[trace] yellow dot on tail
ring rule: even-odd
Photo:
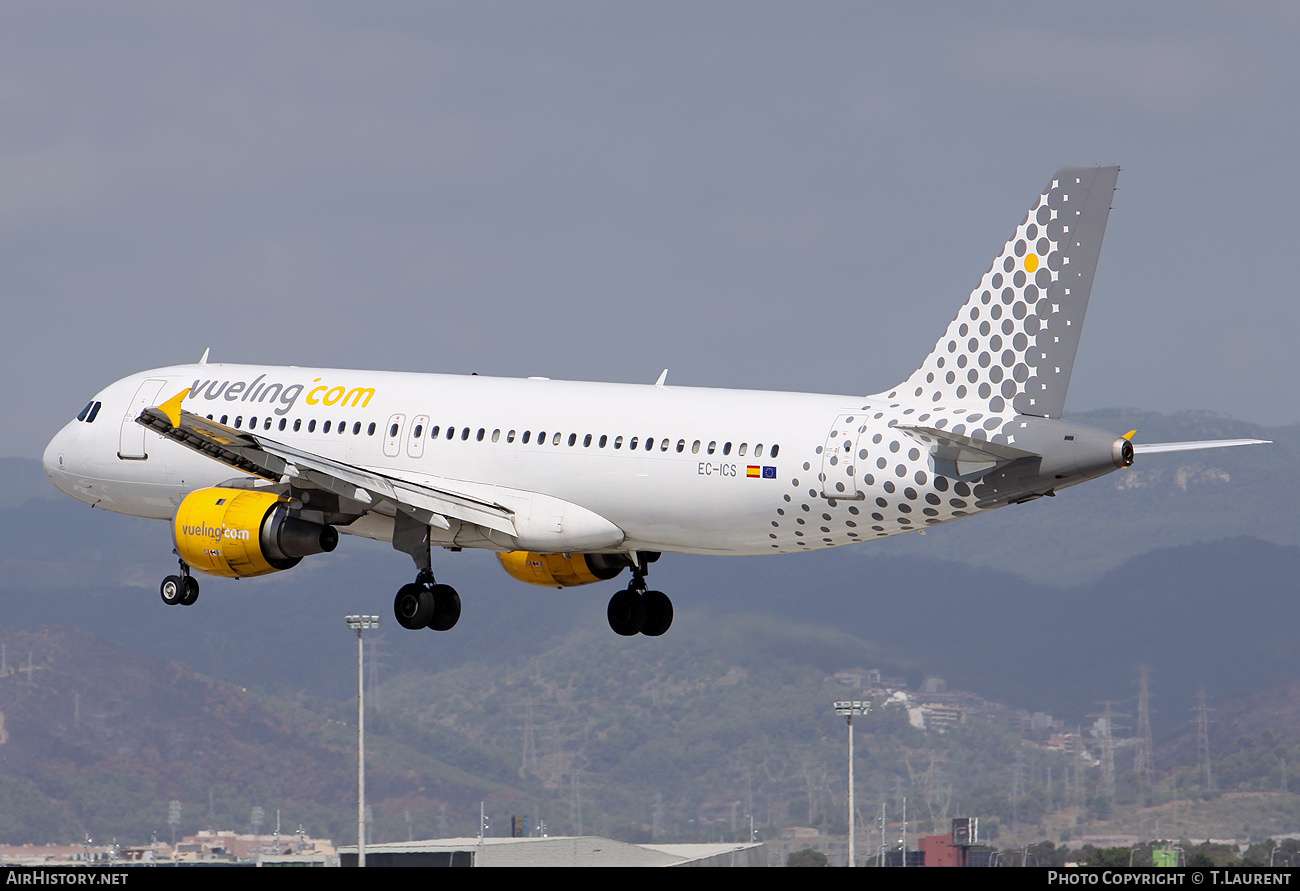
[[[1024,264],[1026,271],[1032,273],[1037,269],[1039,261],[1036,254],[1029,253],[1025,258]]]

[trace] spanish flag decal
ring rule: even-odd
[[[749,465],[747,468],[747,477],[752,478],[761,478],[761,467],[756,465]]]

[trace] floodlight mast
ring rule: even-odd
[[[379,616],[369,615],[347,615],[345,620],[349,628],[356,631],[358,640],[358,825],[357,832],[358,844],[357,867],[365,867],[365,843],[364,726],[364,705],[363,634],[364,630],[379,627]]]
[[[837,700],[833,703],[836,714],[846,717],[848,728],[848,788],[849,834],[848,867],[855,866],[856,849],[855,842],[855,806],[854,783],[854,746],[852,725],[854,715],[864,715],[870,712],[872,704],[869,700]]]

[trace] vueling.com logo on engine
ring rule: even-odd
[[[264,382],[264,373],[251,382],[239,381],[196,380],[190,389],[189,398],[210,401],[220,400],[243,403],[270,403],[276,415],[286,415],[305,391],[307,404],[356,408],[365,408],[375,393],[375,388],[333,386],[322,382],[323,378],[316,378],[310,383],[319,385],[311,388],[299,383],[287,384],[275,382]]]
[[[250,541],[250,530],[222,526],[209,526],[205,521],[197,525],[190,525],[182,524],[182,532],[185,536],[209,539],[216,543],[224,539]]]

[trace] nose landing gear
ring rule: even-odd
[[[165,604],[189,606],[194,604],[197,600],[199,595],[199,582],[190,575],[190,567],[182,560],[180,564],[180,575],[170,575],[164,578],[160,587],[160,596]]]

